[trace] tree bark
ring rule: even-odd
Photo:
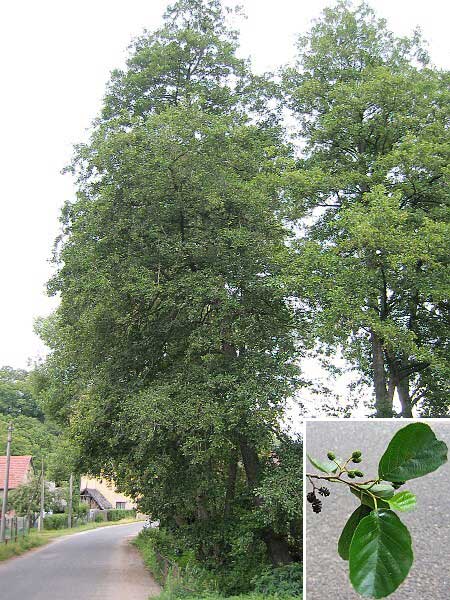
[[[409,418],[413,416],[409,386],[409,377],[407,376],[398,381],[397,388],[398,397],[400,402],[402,411],[401,416],[405,418]]]
[[[279,566],[293,562],[289,549],[286,537],[278,534],[272,529],[267,528],[262,533],[262,537],[266,545],[269,557],[274,566]],[[239,443],[248,485],[250,488],[254,488],[257,484],[260,471],[260,461],[257,453],[253,446],[247,443],[242,437]],[[259,496],[255,496],[255,502],[256,506],[261,506],[264,500]]]
[[[375,392],[375,397],[376,417],[385,417],[389,418],[393,417],[392,402],[389,398],[386,381],[383,347],[379,336],[372,331],[370,336],[372,348],[372,359],[373,377]]]
[[[268,553],[271,561],[274,566],[280,566],[292,563],[293,561],[285,536],[278,535],[272,530],[268,530],[263,533],[263,539],[267,547]]]
[[[241,453],[248,484],[250,488],[254,488],[258,480],[260,469],[260,461],[257,453],[253,446],[249,444],[246,440],[241,437],[239,441],[239,445]]]
[[[237,451],[233,451],[229,461],[228,469],[227,486],[224,505],[224,519],[226,519],[230,516],[231,506],[233,500],[235,496],[235,491],[237,475],[238,459]]]

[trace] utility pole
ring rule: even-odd
[[[40,531],[44,529],[44,512],[45,494],[45,490],[44,467],[44,461],[42,458],[41,467],[41,487],[40,510],[40,515],[38,525],[38,530]]]
[[[6,517],[8,498],[9,477],[11,450],[12,433],[13,429],[12,423],[10,423],[8,427],[7,444],[6,455],[5,476],[2,507],[0,527],[0,542],[5,542],[6,526]]]
[[[73,503],[73,474],[70,474],[69,485],[69,491],[68,512],[68,528],[71,528],[72,526]]]

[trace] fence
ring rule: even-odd
[[[17,542],[21,538],[23,538],[29,534],[30,528],[30,519],[27,517],[18,517],[6,517],[5,539],[4,543],[13,542]]]

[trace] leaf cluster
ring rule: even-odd
[[[310,457],[310,462],[327,476],[306,475],[315,488],[313,478],[346,484],[352,494],[360,500],[360,504],[347,521],[340,536],[338,544],[338,552],[342,559],[349,561],[350,581],[357,592],[363,596],[382,598],[394,592],[407,576],[413,561],[413,554],[411,537],[406,526],[402,522],[395,512],[406,512],[414,509],[416,505],[416,496],[408,490],[395,491],[408,481],[431,473],[443,465],[447,460],[448,448],[444,442],[438,440],[429,425],[417,422],[403,427],[393,437],[379,462],[377,478],[363,483],[349,482],[341,477],[352,473],[346,467],[356,452],[347,462],[340,464],[339,458],[326,464]]]

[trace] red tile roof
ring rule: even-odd
[[[9,476],[9,482],[8,489],[15,489],[21,484],[27,482],[27,475],[31,466],[32,456],[11,456]],[[6,456],[0,456],[0,489],[4,489],[5,479]]]

